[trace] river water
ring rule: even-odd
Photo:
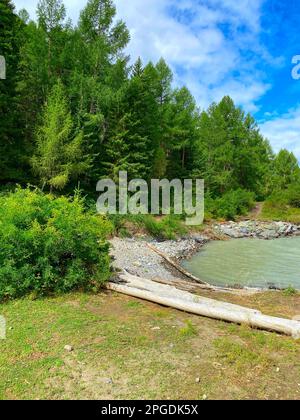
[[[300,290],[300,237],[291,237],[267,241],[258,239],[234,239],[227,241],[213,241],[209,243],[198,253],[189,260],[183,262],[184,268],[202,280],[213,285],[220,286],[272,287],[285,288],[291,286]]]

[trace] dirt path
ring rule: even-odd
[[[257,202],[255,207],[252,210],[249,215],[250,219],[258,219],[261,214],[263,207],[263,202]]]

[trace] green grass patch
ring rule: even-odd
[[[174,215],[168,215],[157,218],[151,215],[128,215],[124,216],[118,215],[111,215],[110,219],[114,226],[115,235],[116,234],[121,237],[130,236],[130,230],[134,234],[140,232],[151,236],[158,239],[169,240],[174,239],[185,234],[188,230],[181,217]]]
[[[188,320],[184,323],[186,324],[185,327],[181,328],[179,331],[179,336],[182,338],[188,338],[193,337],[197,335],[197,330],[195,326],[193,324],[191,320]]]

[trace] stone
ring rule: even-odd
[[[69,345],[67,345],[64,347],[64,351],[65,350],[68,352],[72,352],[74,350],[73,346]]]

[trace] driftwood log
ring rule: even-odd
[[[188,278],[199,284],[203,285],[203,287],[207,289],[211,289],[213,287],[212,286],[205,282],[201,280],[187,271],[172,259],[168,256],[159,250],[151,244],[148,243],[147,245],[152,251],[156,253],[172,266],[178,271]]]
[[[182,282],[181,287],[177,288],[185,290],[191,289],[192,283],[197,290],[207,290],[227,293],[242,294],[246,295],[255,293],[260,291],[263,289],[251,288],[246,288],[242,289],[232,288],[227,287],[213,286],[205,282],[192,274],[186,270],[179,264],[167,255],[162,252],[152,245],[148,243],[147,245],[152,251],[156,253],[162,258],[170,265],[187,278],[193,282],[193,283]],[[154,280],[158,282],[165,283],[165,280]]]
[[[114,291],[170,307],[190,313],[211,318],[239,324],[245,324],[256,328],[288,335],[296,339],[300,339],[300,322],[298,321],[263,315],[260,311],[195,295],[185,291],[179,290],[172,286],[164,284],[160,284],[152,281],[127,274],[122,274],[118,283],[111,282],[107,284],[107,288]]]

